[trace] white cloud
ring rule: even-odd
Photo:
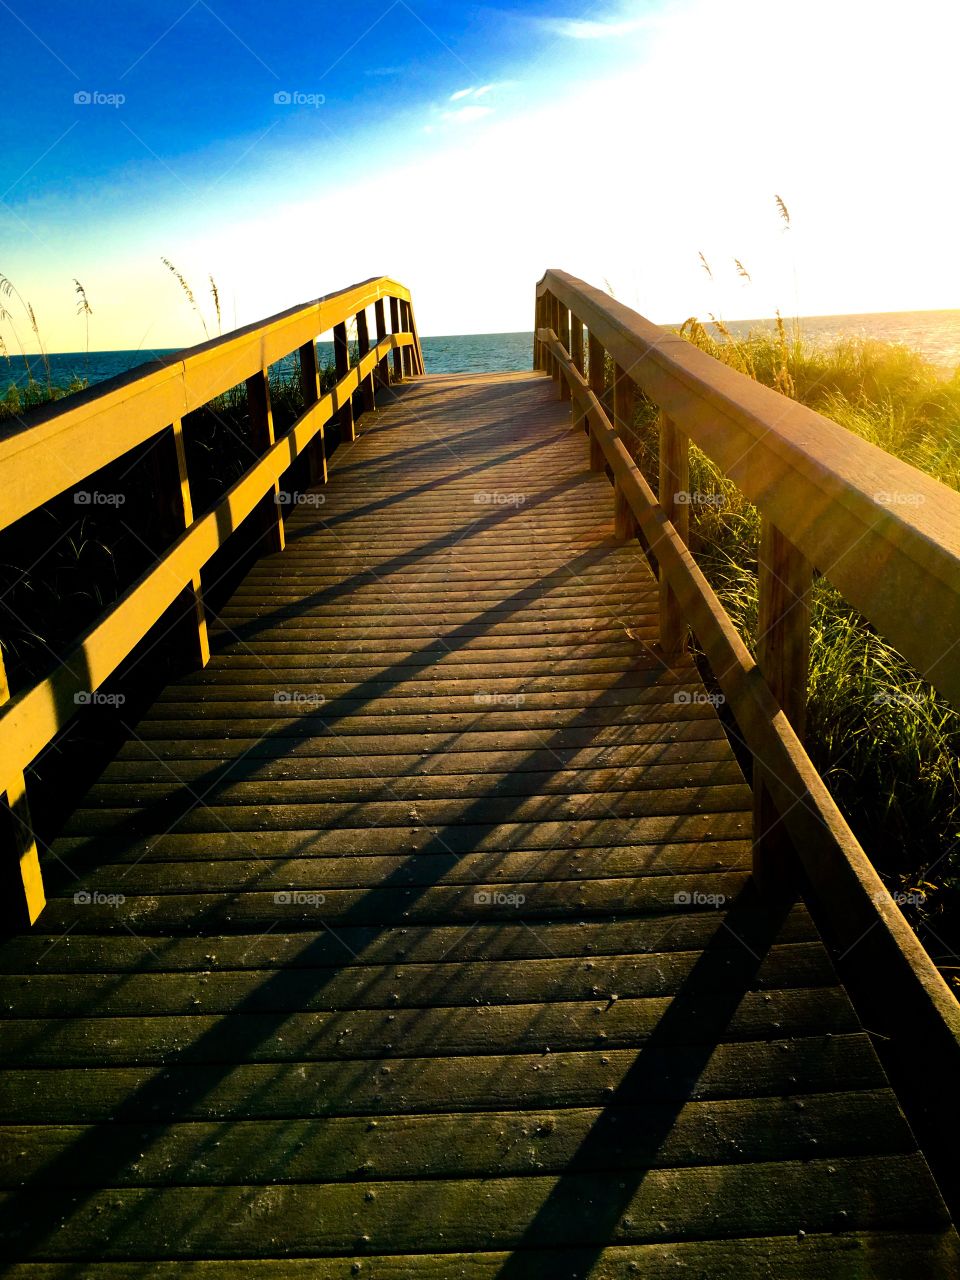
[[[505,86],[508,82],[499,83],[492,82],[478,87],[473,86],[459,90],[450,95],[448,101],[453,102],[462,100],[466,98],[471,98],[476,99],[486,95],[495,89]]]
[[[584,40],[609,39],[626,36],[642,29],[648,29],[656,24],[651,17],[645,17],[618,21],[605,20],[601,21],[578,19],[552,21],[548,25],[553,32],[565,38]]]
[[[442,112],[442,118],[452,123],[471,123],[493,113],[493,108],[484,106],[468,105],[453,111]]]
[[[157,258],[166,252],[198,287],[211,270],[227,298],[238,289],[238,324],[258,320],[308,295],[324,293],[370,275],[370,245],[382,243],[382,192],[390,189],[393,214],[385,269],[413,289],[421,333],[497,332],[531,327],[533,284],[549,264],[601,286],[608,277],[618,298],[656,321],[675,322],[692,313],[747,316],[914,309],[955,306],[960,290],[954,211],[960,204],[960,170],[943,159],[952,153],[960,8],[939,0],[912,0],[911,53],[905,56],[902,19],[890,0],[810,0],[799,26],[791,9],[762,0],[685,0],[640,59],[629,41],[620,67],[615,58],[607,74],[589,58],[564,97],[564,137],[571,154],[590,154],[592,173],[617,173],[617,198],[588,220],[542,219],[543,168],[531,164],[528,140],[557,128],[553,67],[542,71],[550,92],[539,99],[533,67],[522,74],[528,93],[513,109],[504,96],[468,94],[449,105],[441,96],[424,121],[422,103],[409,107],[424,143],[383,164],[360,165],[331,181],[323,166],[330,142],[318,136],[306,188],[285,186],[290,164],[269,173],[252,201],[246,179],[229,206],[174,201],[135,222],[98,221],[95,235],[55,207],[28,215],[52,245],[41,261],[22,250],[4,269],[27,284],[50,348],[75,351],[84,342],[68,285],[76,273],[88,285],[96,314],[90,337],[97,347],[134,347],[150,323],[148,342],[171,347],[198,340],[195,319]],[[671,102],[670,130],[647,129],[636,162],[624,167],[622,130],[596,130],[597,119],[659,120]],[[725,120],[749,120],[749,143],[721,148],[705,130],[705,103],[724,102]],[[465,244],[484,289],[465,294],[449,287],[464,262]],[[332,264],[322,245],[341,225],[344,206],[353,209],[352,231]],[[916,181],[897,181],[890,155],[909,155]],[[794,229],[785,237],[773,197],[779,191],[790,208]],[[568,191],[575,196],[589,190],[591,174],[577,172]],[[603,43],[574,46],[575,54],[619,52]],[[733,266],[734,256],[744,261],[754,280],[746,287]],[[714,268],[712,283],[699,265],[700,249]]]
[[[511,82],[493,82],[477,86],[472,86],[458,90],[450,95],[449,102],[459,102],[470,99],[465,105],[453,110],[440,112],[440,119],[455,124],[469,124],[493,113],[494,108],[486,105],[478,105],[476,101],[494,90],[505,86]]]

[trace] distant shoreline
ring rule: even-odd
[[[888,312],[799,317],[803,340],[817,348],[830,347],[846,339],[868,339],[905,345],[923,356],[946,377],[952,377],[960,363],[960,308],[934,311]],[[532,330],[422,336],[427,373],[519,371],[532,368]],[[65,386],[78,379],[94,384],[174,354],[182,347],[147,350],[116,349],[85,352],[48,352],[52,383]],[[5,369],[0,364],[0,389],[26,385],[27,376],[22,355],[9,354]],[[776,324],[775,318],[724,321],[725,328],[738,339],[752,331],[770,331]],[[41,354],[27,352],[35,380],[47,381]],[[332,358],[332,343],[319,343],[320,351]],[[784,318],[789,335],[796,320]],[[716,332],[713,321],[704,321],[707,331]],[[666,329],[679,329],[681,322],[660,326]]]

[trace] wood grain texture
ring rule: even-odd
[[[764,903],[749,886],[751,796],[688,655],[666,667],[655,650],[660,592],[637,544],[617,540],[607,477],[593,470],[549,375],[423,378],[382,389],[380,413],[350,449],[333,454],[322,503],[297,505],[286,520],[287,551],[260,560],[211,628],[211,662],[165,689],[66,826],[47,859],[50,900],[33,934],[0,944],[0,1227],[14,1280],[145,1276],[532,1280],[658,1276],[682,1268],[707,1276],[951,1277],[958,1267],[956,1233],[890,1086],[803,905]]]
[[[403,284],[378,276],[155,362],[148,363],[72,396],[34,410],[29,427],[0,430],[0,527],[5,527],[53,496],[69,488],[211,399],[304,345],[379,298],[410,299]]]
[[[576,311],[616,363],[709,456],[819,572],[823,573],[956,707],[960,707],[960,669],[953,644],[960,631],[960,493],[815,412],[719,362],[669,330],[653,324],[604,292],[553,268],[538,285],[538,293],[548,293]]]
[[[832,934],[845,959],[845,970],[873,1027],[887,1041],[886,1052],[908,1084],[913,1120],[922,1127],[928,1149],[942,1148],[941,1134],[959,1117],[954,1081],[960,1062],[960,1007],[940,972],[901,913],[893,905],[885,886],[845,819],[716,594],[664,512],[618,431],[614,430],[601,404],[549,329],[540,335],[560,362],[574,395],[586,406],[591,428],[609,464],[617,493],[639,522],[641,534],[703,649],[776,810]],[[956,1189],[956,1165],[951,1152],[940,1156],[941,1177]],[[797,566],[797,598],[805,596],[808,571]],[[781,895],[787,887],[785,876],[771,878]]]

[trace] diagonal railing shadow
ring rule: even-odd
[[[147,805],[112,831],[109,837],[93,837],[85,843],[82,861],[74,855],[76,865],[96,863],[117,839],[146,831],[165,830],[197,805],[197,791],[205,797],[223,781],[238,782],[251,777],[260,757],[248,754],[240,760],[224,761],[191,782],[191,788],[174,801],[167,799]],[[278,726],[262,735],[261,742],[277,741],[329,734],[335,731],[337,721],[355,713],[358,706],[383,696],[387,688],[400,686],[410,678],[411,668],[408,662],[397,662],[376,672],[351,690],[350,702],[338,711],[335,702],[305,713],[298,718],[296,737],[285,732],[285,725]],[[456,652],[473,641],[485,629],[500,624],[506,617],[530,608],[530,598],[515,592],[496,605],[443,635],[443,650],[437,658]],[[545,593],[554,585],[602,561],[612,548],[601,544],[580,554],[540,580]],[[328,602],[351,592],[352,578],[336,588],[313,594],[304,601],[304,608],[318,600]],[[434,637],[429,642],[404,654],[405,659],[418,652],[428,656],[436,653]],[[257,619],[256,630],[266,629],[271,619]],[[429,544],[423,555],[433,554],[436,544]],[[245,638],[250,638],[256,631],[250,631]]]
[[[42,1176],[14,1191],[0,1207],[0,1229],[22,1257],[38,1251],[65,1219],[81,1210],[99,1189],[68,1186],[75,1171],[94,1164],[103,1169],[102,1186],[137,1157],[144,1144],[143,1123],[170,1124],[193,1116],[199,1103],[230,1075],[236,1065],[255,1058],[262,1042],[278,1033],[291,1015],[289,1006],[263,1016],[274,992],[279,997],[287,980],[287,969],[276,970],[228,1014],[235,1026],[230,1062],[217,1059],[218,1022],[149,1074],[114,1111],[109,1123],[115,1139],[105,1160],[95,1125],[43,1169]],[[82,860],[93,864],[120,842],[168,828],[212,795],[221,784],[241,781],[255,772],[259,757],[219,763],[177,794],[116,825],[110,832],[86,841]],[[374,888],[366,890],[357,904],[337,917],[338,928],[363,927],[372,939],[397,925],[397,888],[405,889],[404,908],[430,891],[450,863],[437,855],[437,877],[411,890],[404,860]],[[393,663],[353,688],[348,707],[327,706],[298,720],[298,736],[334,733],[338,721],[411,677],[409,661]],[[435,661],[463,647],[510,614],[531,607],[531,597],[515,592],[443,636],[444,651],[437,653],[435,638],[413,652]],[[485,794],[467,803],[453,826],[438,829],[417,853],[456,856],[456,832],[463,824],[482,823],[489,798]],[[593,546],[537,580],[542,594],[602,560],[612,548],[608,540]],[[582,727],[591,735],[596,725],[596,708],[610,698],[606,690],[535,748],[538,757]],[[302,609],[339,599],[367,576],[366,571],[305,598]],[[115,1231],[128,1231],[150,1211],[148,1196],[131,1203],[127,1211],[110,1219]],[[291,963],[309,964],[310,956],[329,955],[328,938],[311,933]],[[547,502],[583,482],[584,476],[540,490],[526,505]],[[222,906],[197,916],[193,922],[198,933],[222,926]],[[511,512],[493,512],[470,525],[465,538],[510,518]],[[320,991],[356,958],[345,955],[344,965],[316,971],[316,991]],[[670,1029],[682,1037],[678,1014],[667,1014],[657,1042],[670,1043]],[[415,558],[426,559],[449,544],[448,535],[422,545]],[[294,739],[274,728],[263,740],[276,743],[279,758]],[[270,1092],[269,1080],[260,1089],[252,1088],[244,1100],[247,1110]],[[393,565],[410,566],[409,552],[377,566],[380,578]],[[268,626],[280,610],[257,621],[254,634]],[[624,844],[629,842],[630,818],[622,818]],[[505,927],[516,927],[514,914],[501,918]],[[614,703],[606,720],[615,723],[619,708]],[[482,918],[491,924],[497,920],[485,907]],[[565,766],[565,757],[557,756],[556,772]],[[600,1141],[601,1125],[587,1143]],[[216,1239],[217,1223],[211,1223],[211,1241]],[[239,1015],[255,1012],[261,1016],[246,1019]]]
[[[607,1180],[607,1200],[585,1199],[575,1174],[563,1173],[528,1224],[523,1238],[497,1273],[498,1280],[526,1280],[528,1273],[527,1249],[542,1248],[562,1222],[564,1238],[570,1241],[570,1256],[556,1253],[550,1280],[583,1280],[611,1245],[628,1243],[616,1230],[686,1104],[694,1097],[696,1084],[745,995],[753,988],[763,962],[793,905],[785,902],[758,915],[758,898],[752,886],[746,886],[723,915],[723,925],[743,941],[736,965],[725,970],[729,983],[719,986],[710,979],[722,954],[730,955],[720,928],[713,934],[657,1025],[639,1049],[636,1060],[604,1102],[603,1111],[567,1164],[576,1170],[605,1168],[604,1153],[632,1143],[636,1164],[633,1170],[618,1165],[617,1177]],[[684,1071],[670,1099],[663,1101],[664,1054],[681,1046],[685,1050]],[[659,1105],[646,1107],[636,1099],[654,1096]],[[632,1117],[632,1129],[624,1134],[623,1117]]]
[[[474,519],[459,528],[442,533],[416,549],[413,553],[405,551],[378,562],[373,571],[380,580],[387,580],[393,572],[408,570],[412,563],[425,561],[451,547],[467,547],[470,540],[482,536],[511,519],[511,513],[504,509]],[[216,633],[215,640],[221,646],[240,640],[249,640],[270,626],[273,620],[294,617],[353,593],[372,570],[366,568],[352,574],[341,582],[307,594],[295,603],[283,605],[250,621],[230,626],[228,632]],[[573,490],[583,483],[583,478],[574,478],[549,486],[527,502],[524,511],[533,509]],[[506,598],[503,607],[508,609],[513,602],[518,609],[530,601],[515,594]],[[582,560],[566,570],[574,574],[590,566],[593,560]],[[331,522],[318,521],[317,533],[332,528]],[[603,548],[604,555],[611,550],[612,542]],[[402,597],[398,596],[398,604],[403,604]],[[556,579],[556,572],[550,577]]]
[[[218,1023],[157,1070],[116,1109],[110,1121],[112,1131],[124,1136],[111,1146],[110,1157],[117,1171],[135,1159],[144,1147],[144,1123],[168,1124],[191,1117],[192,1107],[233,1071],[235,1064],[253,1057],[259,1044],[278,1033],[291,1015],[288,1008],[264,1015],[272,991],[281,992],[287,977],[282,969],[274,973],[228,1015],[235,1020],[230,1063],[217,1062]],[[28,1253],[57,1229],[67,1215],[75,1213],[98,1189],[69,1187],[72,1171],[90,1161],[104,1167],[102,1148],[95,1129],[84,1136],[43,1171],[42,1185],[34,1189],[29,1181],[0,1206],[0,1231],[13,1247]],[[411,889],[401,865],[375,888],[367,891],[356,907],[337,918],[338,929],[357,924],[383,930],[397,926],[396,887],[405,889],[404,910],[431,889],[436,881]],[[461,822],[482,818],[486,799],[479,796],[464,812]],[[315,990],[322,990],[341,971],[336,965],[319,972]],[[302,963],[318,945],[318,939],[310,937],[296,959]],[[140,1202],[131,1206],[128,1223],[149,1211],[149,1205]],[[436,853],[445,852],[444,832],[437,832],[431,846]],[[103,1185],[110,1185],[109,1169],[103,1168]],[[449,864],[438,856],[438,875]],[[623,818],[624,839],[628,838],[629,818]],[[257,1018],[235,1018],[247,1012],[257,1012]],[[247,1107],[258,1097],[255,1090],[248,1096]],[[568,727],[576,728],[580,716],[572,718]],[[462,893],[468,898],[473,886],[465,885]],[[482,918],[493,923],[486,908]],[[503,923],[517,924],[510,916]],[[347,968],[354,957],[345,958]]]
[[[143,1142],[141,1127],[146,1117],[158,1117],[171,1124],[232,1070],[234,1062],[252,1056],[259,1042],[281,1029],[290,1012],[285,1010],[271,1017],[238,1021],[240,1030],[232,1062],[220,1065],[203,1062],[217,1036],[216,1026],[181,1052],[174,1062],[161,1067],[119,1107],[111,1119],[117,1133],[129,1133],[129,1140],[113,1147],[110,1156],[119,1168],[134,1158]],[[56,1186],[58,1179],[67,1184],[71,1170],[102,1155],[95,1129],[64,1152],[43,1174],[43,1189],[34,1189],[29,1181],[0,1207],[0,1230],[22,1250],[37,1246],[70,1214],[95,1192]],[[144,810],[134,821],[124,823],[87,846],[87,859],[94,860],[118,840],[171,825],[197,805],[196,779],[187,794]],[[392,891],[401,886],[411,891],[402,864],[376,888],[366,892],[355,909],[338,918],[338,927],[382,921],[381,929],[395,926],[396,900]],[[601,560],[609,552],[609,545],[600,545],[576,557],[543,579],[544,589]],[[232,1012],[239,1015],[269,1005],[271,989],[280,990],[286,978],[282,970],[274,974]],[[397,664],[368,683],[377,685],[375,691],[358,685],[358,699],[382,695],[385,680],[397,686],[410,676],[410,666]],[[245,773],[244,763],[230,762],[211,771],[198,785],[216,786],[223,775],[234,782]],[[444,636],[447,653],[477,636],[477,621]],[[482,818],[487,798],[480,797],[464,810],[455,827]],[[585,708],[558,732],[565,734],[590,720],[590,708]],[[450,852],[444,831],[437,831],[427,851]],[[528,597],[508,597],[505,603],[515,611],[530,607]],[[217,922],[217,913],[195,920],[198,931]],[[491,626],[504,616],[500,606],[495,614],[479,614],[480,626],[487,615]],[[305,945],[299,959],[305,959],[319,943],[313,937]],[[324,729],[331,729],[329,708],[316,717]],[[318,981],[318,990],[340,970],[333,968]],[[180,1073],[189,1063],[191,1067],[187,1088]],[[427,893],[432,884],[417,887],[417,897]],[[629,820],[624,818],[624,840],[628,838]],[[438,875],[447,863],[438,857]],[[109,1170],[104,1170],[105,1185],[109,1185]]]
[[[377,514],[416,498],[439,490],[466,479],[478,478],[486,471],[497,468],[505,462],[515,461],[529,456],[556,442],[547,438],[530,445],[526,445],[496,459],[471,464],[456,472],[427,481],[365,505],[352,507],[343,513],[319,520],[316,525],[312,524],[305,530],[293,530],[288,543],[296,541],[296,537],[315,536],[343,524],[349,524],[366,516]],[[583,484],[590,476],[585,473],[566,482],[571,486]]]

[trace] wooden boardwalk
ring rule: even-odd
[[[71,820],[45,869],[50,901],[35,930],[0,947],[2,1234],[11,1277],[204,1277],[564,1280],[647,1276],[946,1277],[958,1275],[957,1239],[925,1162],[804,906],[764,909],[749,886],[752,797],[690,659],[665,667],[656,654],[658,587],[637,545],[614,541],[609,481],[586,467],[586,445],[544,374],[423,378],[397,387],[392,404],[335,456],[330,480],[287,518],[287,550],[257,562],[210,632],[215,656],[206,668],[165,691]]]

